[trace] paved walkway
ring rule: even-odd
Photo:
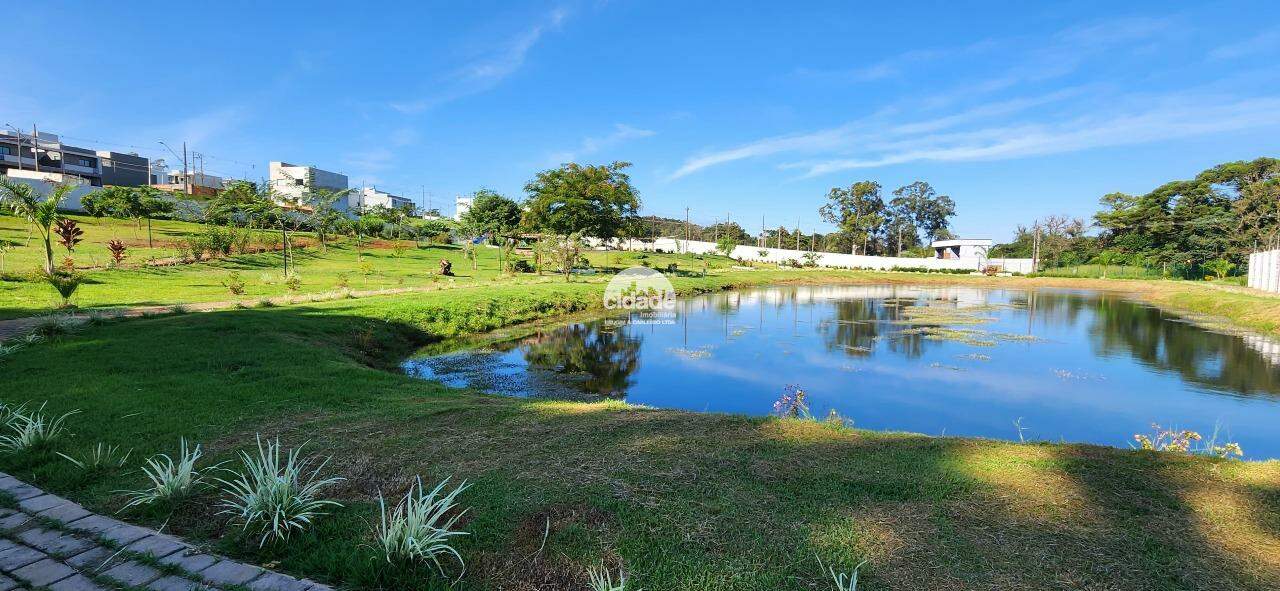
[[[331,591],[330,587],[202,552],[174,537],[92,513],[77,504],[39,489],[0,472],[0,490],[17,499],[18,509],[0,508],[0,591],[43,589],[51,591],[108,591],[114,589],[145,589],[151,591],[175,591],[248,589],[254,591]]]

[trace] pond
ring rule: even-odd
[[[1122,295],[1070,290],[1008,290],[959,287],[824,286],[765,288],[713,294],[680,301],[669,323],[642,323],[637,316],[615,316],[536,331],[524,337],[471,350],[411,358],[403,366],[407,374],[506,395],[584,400],[614,398],[657,407],[767,415],[788,385],[803,389],[812,415],[822,418],[833,410],[862,428],[934,434],[1129,445],[1136,433],[1151,434],[1153,422],[1238,441],[1250,459],[1280,458],[1280,343],[1256,336],[1216,332]]]

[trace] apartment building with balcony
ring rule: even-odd
[[[63,144],[57,134],[41,133],[35,136],[10,129],[0,132],[0,173],[10,175],[11,170],[45,174],[61,174],[80,178],[91,186],[103,186],[101,159],[95,150]]]

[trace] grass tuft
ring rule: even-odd
[[[142,469],[151,484],[146,488],[135,491],[118,491],[126,494],[128,501],[121,511],[136,506],[149,504],[159,501],[171,501],[187,496],[204,483],[203,473],[194,466],[202,455],[201,447],[198,443],[194,448],[190,448],[185,438],[180,440],[180,451],[176,459],[166,454],[159,454],[147,459]]]
[[[3,412],[7,415],[6,425],[14,434],[0,436],[0,451],[11,453],[28,452],[46,448],[66,433],[65,420],[80,411],[73,410],[57,417],[45,415],[43,404],[33,412],[27,412],[24,406],[9,408]]]
[[[219,513],[230,515],[246,530],[255,529],[262,534],[258,546],[265,546],[268,541],[287,541],[292,533],[304,530],[318,517],[327,514],[322,510],[327,507],[342,507],[339,502],[318,498],[321,490],[342,480],[336,477],[319,478],[319,474],[328,462],[328,458],[316,464],[315,458],[301,456],[301,447],[283,454],[279,440],[263,442],[258,436],[256,456],[246,452],[241,453],[243,471],[231,480],[217,479],[223,484],[226,498],[221,504],[223,510]]]
[[[617,582],[615,583],[611,573],[605,565],[602,563],[588,569],[589,586],[592,591],[625,591],[627,588],[627,579],[625,574],[620,568]]]
[[[376,534],[388,562],[417,560],[421,561],[430,560],[443,576],[444,570],[439,558],[451,555],[461,564],[465,566],[465,562],[451,543],[451,538],[469,534],[452,529],[466,511],[455,512],[457,496],[468,487],[466,481],[448,493],[441,494],[448,483],[448,477],[425,495],[420,477],[415,484],[394,508],[389,511],[385,499],[380,495],[381,522]]]
[[[58,451],[58,455],[64,458],[80,469],[89,471],[108,468],[119,468],[124,466],[131,454],[132,449],[120,454],[121,447],[117,445],[108,445],[100,441],[81,458],[76,458]]]

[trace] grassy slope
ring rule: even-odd
[[[84,239],[73,254],[78,266],[94,268],[84,270],[89,280],[76,294],[74,302],[83,308],[247,300],[290,294],[281,275],[282,256],[278,253],[239,255],[216,261],[159,267],[145,265],[149,258],[164,259],[176,256],[176,244],[201,228],[197,224],[157,220],[153,226],[156,249],[147,249],[145,227],[139,232],[132,221],[71,215],[85,231]],[[340,239],[337,245],[323,251],[317,246],[295,250],[296,269],[302,281],[298,294],[330,292],[338,288],[340,275],[346,275],[349,288],[358,291],[468,283],[493,279],[499,275],[495,249],[478,248],[478,268],[473,270],[459,248],[442,246],[416,248],[409,241],[399,254],[385,243],[359,254],[351,239]],[[60,302],[54,290],[41,280],[25,281],[0,281],[0,320],[47,312]],[[37,237],[27,241],[28,227],[20,218],[0,214],[0,240],[19,243],[18,247],[5,255],[3,270],[11,272],[29,272],[43,265],[43,246]],[[123,268],[104,268],[110,258],[105,243],[115,237],[131,245]],[[223,284],[231,271],[239,271],[246,286],[243,296],[233,296]],[[594,263],[616,263],[619,259],[635,261],[630,255],[590,253]],[[436,275],[440,259],[451,260],[456,277],[446,280]],[[664,265],[669,262],[689,263],[676,257],[653,255],[652,263]],[[727,258],[710,262],[713,269],[727,267]],[[54,256],[60,261],[66,252],[58,245]],[[299,237],[315,245],[315,238],[303,232]]]
[[[223,550],[361,589],[440,587],[443,581],[422,571],[385,566],[369,546],[377,490],[399,494],[418,473],[433,482],[447,475],[470,480],[465,589],[581,588],[587,564],[621,562],[644,589],[829,589],[814,557],[846,567],[866,557],[864,588],[1272,589],[1280,585],[1280,463],[1224,462],[1086,446],[1034,445],[857,431],[804,422],[635,408],[618,403],[576,404],[506,399],[455,391],[376,369],[429,339],[598,306],[599,283],[546,284],[478,287],[297,306],[158,317],[107,324],[23,351],[3,362],[7,400],[49,400],[51,410],[84,409],[69,422],[75,435],[60,448],[76,452],[100,440],[136,448],[135,458],[173,449],[182,435],[205,443],[214,458],[227,459],[260,432],[337,457],[332,468],[350,479],[336,492],[349,506],[288,546],[259,551],[211,515],[211,492],[171,508],[125,514],[130,518],[217,542]],[[30,457],[0,457],[0,467],[106,511],[122,505],[116,490],[142,484],[137,472],[78,473],[48,452]],[[882,282],[885,276],[844,273],[759,272],[677,280],[685,291],[800,277]],[[1206,306],[1177,288],[1147,288],[1146,297]],[[1264,305],[1247,298],[1238,305],[1264,323]],[[917,283],[954,278],[889,276]]]

